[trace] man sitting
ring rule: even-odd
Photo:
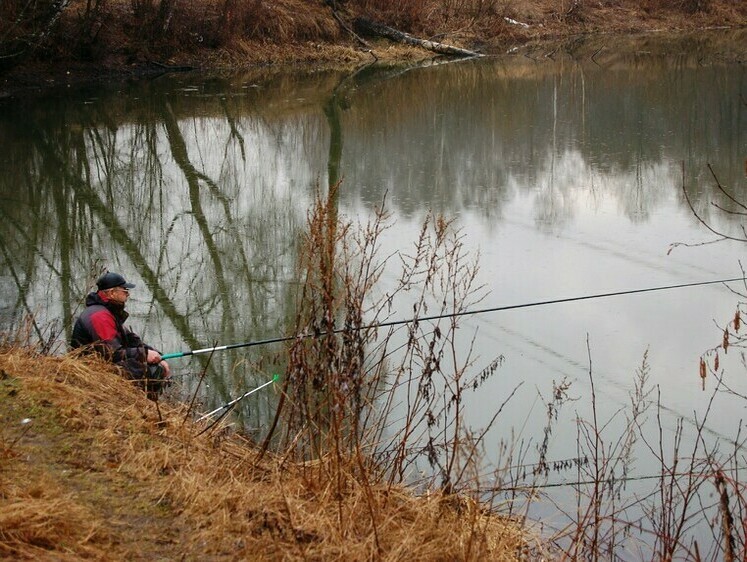
[[[169,364],[162,359],[159,352],[143,342],[139,336],[123,324],[129,316],[125,309],[125,305],[129,297],[129,290],[135,287],[133,283],[128,283],[122,275],[108,271],[97,280],[97,291],[89,293],[86,298],[86,308],[76,321],[73,330],[70,346],[75,349],[86,346],[123,369],[129,378],[139,381],[151,399],[155,400],[170,375]]]

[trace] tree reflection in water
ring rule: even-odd
[[[643,60],[641,56],[576,60],[570,54],[555,61],[513,60],[472,61],[423,69],[364,68],[357,71],[264,76],[250,74],[225,78],[183,76],[137,84],[52,91],[33,98],[4,100],[0,109],[0,195],[3,199],[0,244],[3,267],[0,304],[3,325],[18,324],[32,314],[36,338],[49,338],[49,322],[61,318],[61,342],[69,337],[70,323],[100,266],[121,270],[140,283],[133,296],[131,323],[166,352],[287,334],[296,304],[298,236],[316,186],[342,183],[334,208],[369,213],[387,196],[394,214],[407,220],[429,208],[453,217],[469,213],[491,226],[502,223],[506,205],[520,196],[530,200],[536,228],[559,234],[576,220],[580,197],[594,205],[616,205],[630,221],[645,222],[662,202],[680,197],[680,162],[687,156],[686,184],[693,186],[692,205],[704,214],[716,194],[705,164],[717,154],[717,171],[724,185],[740,186],[746,114],[736,92],[744,90],[745,74],[698,66],[698,56]],[[221,354],[212,358],[209,407],[277,370],[266,363],[282,360],[279,348]],[[739,222],[727,214],[720,217],[724,229],[739,228]],[[195,359],[183,369],[200,370]],[[185,377],[187,393],[195,379]]]
[[[38,339],[48,337],[45,327],[54,319],[64,319],[58,350],[69,337],[71,321],[101,267],[122,271],[139,283],[130,307],[137,331],[166,351],[283,333],[286,319],[294,310],[293,295],[297,228],[303,224],[303,208],[290,203],[302,201],[313,182],[314,172],[308,167],[304,144],[289,136],[305,128],[313,136],[323,134],[313,107],[293,112],[290,126],[281,110],[277,115],[244,114],[251,98],[238,105],[224,97],[190,97],[173,90],[160,91],[151,84],[144,88],[149,103],[130,107],[138,93],[122,99],[111,92],[84,104],[77,96],[26,106],[22,120],[3,119],[2,134],[7,139],[6,168],[0,183],[4,201],[0,245],[9,274],[3,288],[3,314],[6,325],[31,315]],[[209,402],[219,402],[264,375],[257,358],[272,359],[271,349],[255,354],[240,354],[250,367],[236,368],[237,355],[226,354],[212,358]],[[276,180],[279,173],[292,175],[301,185],[297,188]],[[277,148],[274,164],[258,162]],[[194,384],[187,378],[185,392]]]

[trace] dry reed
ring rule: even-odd
[[[628,32],[667,29],[700,29],[713,26],[742,26],[745,18],[745,3],[732,0],[612,0],[594,3],[571,0],[432,0],[400,2],[389,0],[367,0],[359,2],[284,0],[274,2],[227,0],[201,0],[197,2],[179,2],[175,0],[67,0],[63,2],[28,2],[24,0],[6,0],[0,4],[0,71],[42,66],[48,74],[85,67],[96,73],[104,69],[131,71],[134,64],[144,70],[165,67],[245,67],[263,63],[372,61],[370,54],[361,54],[359,38],[350,31],[357,16],[373,19],[418,36],[494,53],[504,52],[506,47],[541,39],[553,39],[598,31]],[[390,59],[389,42],[368,38],[377,59]],[[433,54],[419,49],[407,49],[406,59],[413,58],[413,50],[425,57]]]
[[[0,463],[0,554],[22,558],[54,553],[55,558],[123,558],[135,552],[156,552],[169,558],[186,558],[326,559],[514,559],[526,543],[521,526],[481,510],[479,505],[465,499],[456,504],[437,493],[419,498],[405,488],[362,485],[356,475],[354,459],[325,457],[313,463],[291,463],[269,453],[256,464],[257,450],[239,436],[213,432],[196,438],[199,428],[188,422],[182,426],[185,406],[160,404],[161,421],[153,403],[108,365],[89,358],[41,356],[15,346],[0,351],[3,430]],[[79,471],[78,485],[72,487],[62,471]],[[334,483],[324,479],[334,461],[340,480]],[[31,418],[32,432],[22,433],[21,418]],[[112,503],[119,508],[112,514],[102,505]],[[121,520],[130,522],[123,530]]]

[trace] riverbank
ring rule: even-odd
[[[356,3],[285,1],[273,3],[197,2],[177,6],[169,0],[129,2],[110,0],[93,3],[71,0],[57,17],[45,12],[34,19],[10,2],[0,12],[0,83],[6,89],[26,85],[41,85],[84,78],[106,79],[187,70],[239,70],[257,66],[296,65],[307,67],[357,65],[378,61],[409,61],[437,56],[430,50],[364,34],[358,24],[362,18],[377,21],[410,35],[490,55],[541,51],[546,56],[558,51],[575,53],[588,37],[601,34],[606,38],[583,55],[590,56],[602,49],[613,50],[624,47],[630,34],[670,32],[684,33],[713,28],[731,29],[747,27],[747,3],[736,0],[624,0],[591,3],[574,0],[535,0],[504,4],[490,0],[467,0],[457,3],[425,2],[402,4],[379,0]],[[743,61],[744,49],[728,47],[725,57]]]
[[[409,490],[375,481],[373,471],[364,479],[354,459],[334,459],[332,454],[313,463],[299,464],[271,454],[260,457],[258,447],[221,425],[200,435],[205,426],[195,424],[186,404],[155,404],[103,362],[73,358],[36,355],[29,349],[3,348],[0,357],[0,558],[72,560],[146,560],[299,559],[332,560],[512,560],[531,546],[520,524],[492,514],[468,498],[455,495],[416,496]]]

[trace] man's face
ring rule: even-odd
[[[123,287],[114,287],[114,288],[107,290],[107,296],[110,301],[123,305],[125,304],[129,296],[129,290]]]

